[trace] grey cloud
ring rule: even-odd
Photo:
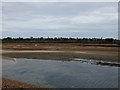
[[[45,34],[42,36],[52,36],[57,35],[59,36],[61,32],[63,36],[68,36],[67,33],[68,32],[70,36],[68,37],[73,36],[78,37],[80,36],[76,33],[83,33],[83,32],[90,36],[93,35],[94,38],[94,35],[92,34],[87,34],[87,32],[90,33],[96,33],[95,37],[98,34],[100,35],[97,36],[102,36],[106,37],[107,36],[116,37],[117,29],[117,7],[117,3],[73,3],[35,3],[31,2],[33,3],[3,3],[3,30],[4,32],[3,37],[6,37],[7,35],[13,35],[15,38],[15,33],[17,37],[22,35],[18,32],[24,33],[23,37],[24,36],[26,35],[25,32],[27,33],[29,32],[28,36],[29,35],[34,33],[32,32],[38,32],[38,34],[34,36],[36,36],[39,34]],[[104,34],[103,35],[98,33],[105,33],[104,32],[108,33],[108,35]],[[115,32],[112,36],[111,32]],[[86,37],[84,33],[82,36]],[[10,33],[8,34],[8,32],[12,32],[14,33]],[[48,32],[47,34],[44,32]],[[75,33],[77,34],[73,34],[73,32]]]

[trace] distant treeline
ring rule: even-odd
[[[24,38],[18,37],[20,38],[14,38],[9,37],[1,39],[3,43],[96,43],[101,44],[99,43],[112,44],[116,44],[120,43],[120,40],[115,39],[111,38],[104,38],[106,39],[98,38],[62,38],[64,37],[56,38],[58,37],[52,38],[48,38],[50,37],[46,38],[41,37],[39,38],[34,38],[32,37],[28,38]]]

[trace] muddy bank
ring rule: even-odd
[[[88,44],[80,43],[3,43],[2,48],[4,51],[2,52],[3,56],[5,56],[15,58],[24,58],[41,59],[45,59],[62,60],[70,60],[72,58],[76,58],[89,59],[106,60],[112,60],[117,61],[118,59],[118,48],[119,48],[117,44],[98,44],[86,43]]]
[[[7,57],[16,58],[23,58],[38,59],[43,59],[50,60],[48,59],[55,60],[70,60],[73,58],[90,59],[103,60],[115,61],[118,61],[118,53],[116,52],[117,53],[102,52],[85,52],[87,53],[83,52],[85,53],[79,52],[71,52],[73,51],[69,52],[53,52],[55,53],[49,52],[37,52],[33,51],[35,52],[20,52],[14,53],[16,52],[9,53],[11,52],[7,53],[3,53],[2,55]]]
[[[43,88],[38,86],[33,85],[20,82],[17,81],[4,78],[2,78],[2,87],[3,89],[8,88]]]

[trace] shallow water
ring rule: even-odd
[[[103,65],[99,65],[88,63],[83,62],[79,61],[61,61],[51,60],[47,60],[21,59],[16,59],[16,61],[3,60],[3,77],[28,83],[32,84],[49,88],[117,88],[118,86],[118,67]]]

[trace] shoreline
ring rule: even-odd
[[[3,89],[12,88],[44,88],[39,86],[34,85],[21,82],[18,81],[5,78],[2,78],[2,87]]]
[[[3,58],[4,58],[8,59],[13,60],[13,58],[21,58],[36,59],[40,59],[51,60],[49,59],[56,60],[71,60],[71,58],[72,58],[89,59],[87,60],[91,59],[96,60],[103,60],[114,61],[118,61],[118,52],[101,51],[60,51],[44,50],[3,50],[2,53]]]
[[[28,58],[37,59],[46,59],[50,60],[48,59],[59,60],[70,60],[72,58],[90,59],[104,60],[117,61],[118,61],[118,56],[119,50],[118,52],[119,47],[113,47],[114,46],[118,45],[116,44],[100,44],[84,43],[3,43],[2,46],[3,51],[1,52],[3,56],[14,58],[26,58],[30,59]],[[112,47],[108,47],[108,46],[112,46]]]
[[[73,58],[77,58],[91,60],[89,59],[96,60],[101,60],[114,62],[115,61],[119,62],[118,61],[118,47],[104,47],[88,46],[78,46],[81,44],[60,44],[54,43],[56,44],[47,43],[43,44],[45,43],[38,44],[37,48],[34,43],[30,44],[17,43],[13,44],[13,43],[11,44],[3,44],[3,48],[1,49],[3,49],[1,53],[1,57],[5,59],[9,59],[10,60],[15,61],[14,58],[19,58],[36,59],[53,60],[59,60],[63,61],[67,60],[68,61],[72,59]],[[17,83],[23,83],[21,82],[7,79],[3,79],[4,81],[4,86],[5,84],[6,86],[7,82],[10,82],[9,86],[10,88],[15,87],[11,85],[14,84],[16,86],[18,85],[17,89],[18,88],[20,87],[19,84],[15,84]],[[29,84],[24,84],[26,86],[22,87],[23,88],[27,87],[28,85]],[[46,89],[49,90],[51,89]],[[24,85],[22,84],[20,84],[22,85]]]

